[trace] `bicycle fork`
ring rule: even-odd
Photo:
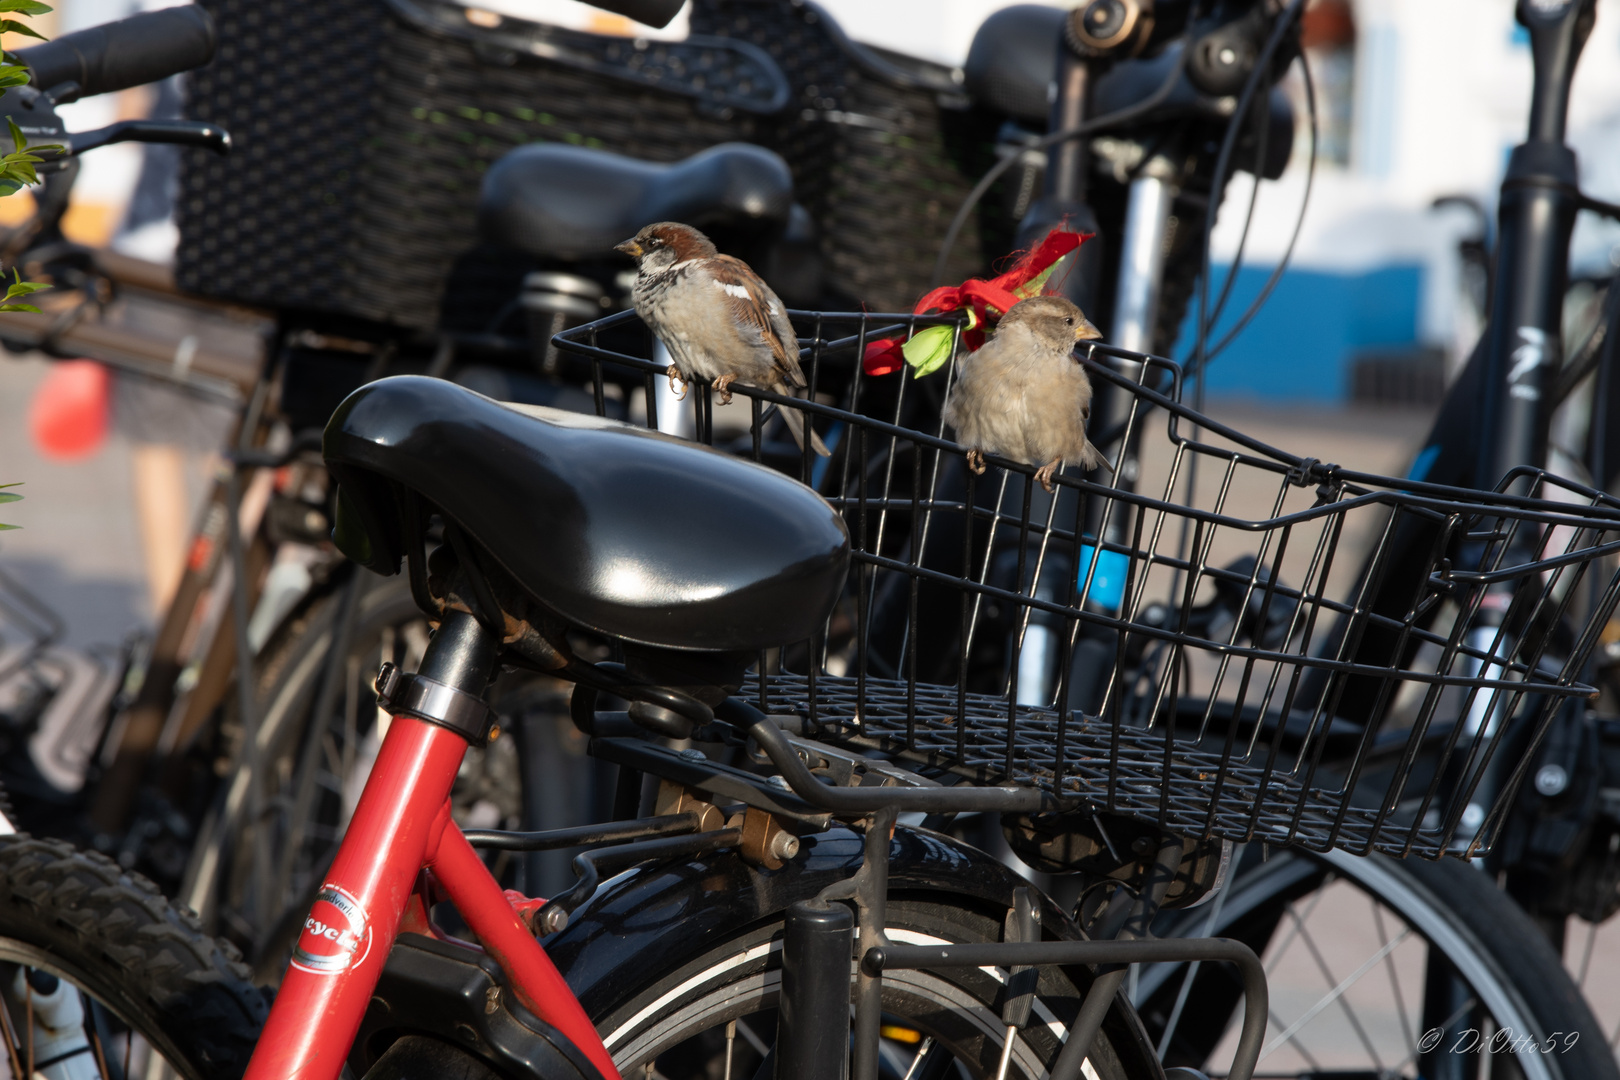
[[[450,611],[444,619],[415,676],[399,676],[385,667],[378,691],[392,717],[376,761],[336,857],[309,914],[246,1075],[247,1080],[337,1080],[424,869],[430,872],[489,954],[501,964],[517,1001],[563,1036],[608,1080],[619,1080],[618,1073],[579,1002],[450,817],[450,790],[469,743],[482,740],[490,716],[481,696],[495,669],[499,640],[468,614]]]

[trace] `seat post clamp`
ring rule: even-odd
[[[379,702],[390,715],[408,715],[452,730],[466,738],[472,745],[481,746],[488,742],[497,715],[482,698],[420,674],[402,673],[392,662],[384,662],[374,683]]]

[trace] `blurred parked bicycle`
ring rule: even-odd
[[[565,147],[540,147],[510,155],[485,178],[483,220],[491,236],[522,241],[521,274],[507,273],[509,286],[521,280],[523,292],[500,303],[476,330],[402,332],[381,327],[363,305],[395,305],[382,315],[392,317],[423,301],[408,288],[361,287],[364,273],[331,292],[351,308],[313,313],[306,307],[322,283],[317,276],[289,287],[305,290],[299,303],[289,303],[270,368],[281,378],[283,432],[271,438],[269,379],[259,381],[236,446],[240,471],[215,494],[204,529],[200,571],[188,577],[156,647],[139,697],[122,716],[119,755],[101,785],[102,811],[122,799],[124,822],[137,804],[135,778],[162,773],[170,794],[196,787],[184,781],[206,775],[222,755],[232,763],[197,845],[164,802],[149,800],[126,833],[126,853],[147,865],[161,863],[164,845],[172,852],[191,850],[185,897],[272,963],[291,942],[335,846],[338,829],[351,811],[376,741],[376,698],[367,686],[375,664],[385,659],[409,669],[426,649],[425,625],[405,589],[375,590],[336,561],[314,569],[333,575],[305,600],[298,588],[288,591],[295,610],[283,620],[277,638],[259,653],[258,694],[229,693],[229,672],[258,612],[274,612],[285,600],[238,596],[234,613],[222,602],[212,608],[216,618],[233,620],[229,631],[208,636],[189,696],[178,710],[171,698],[183,666],[178,645],[197,612],[204,583],[224,560],[235,565],[234,581],[214,576],[216,596],[239,592],[235,583],[257,578],[250,559],[282,562],[281,552],[318,547],[331,516],[330,487],[324,469],[296,457],[312,448],[286,403],[290,386],[310,395],[296,403],[318,424],[340,390],[367,377],[415,367],[446,374],[458,357],[518,353],[556,383],[532,382],[554,402],[571,379],[584,391],[576,401],[592,411],[647,416],[706,438],[729,434],[724,419],[703,406],[690,422],[658,402],[658,393],[632,365],[571,367],[570,350],[547,344],[552,331],[618,304],[618,267],[585,265],[588,256],[630,233],[647,216],[685,217],[722,234],[729,223],[740,237],[736,245],[757,244],[756,264],[788,272],[821,261],[823,274],[852,294],[878,295],[892,287],[906,304],[922,289],[861,279],[860,262],[887,269],[896,252],[858,249],[861,241],[894,240],[896,229],[867,232],[868,217],[839,230],[840,214],[854,215],[851,199],[869,198],[876,218],[898,202],[902,229],[932,203],[916,192],[935,175],[912,176],[912,187],[892,184],[792,186],[795,177],[768,153],[742,147],[711,151],[667,173],[641,162]],[[1094,212],[1106,240],[1087,249],[1124,268],[1116,276],[1084,265],[1069,276],[1073,289],[1092,289],[1085,302],[1089,311],[1115,311],[1111,340],[1143,352],[1167,352],[1201,265],[1207,264],[1207,205],[1217,200],[1234,162],[1246,162],[1263,175],[1281,167],[1293,126],[1267,92],[1287,55],[1288,20],[1259,5],[1187,9],[1165,4],[1151,31],[1143,24],[1089,41],[1060,13],[1009,13],[988,25],[975,49],[979,66],[969,63],[969,87],[980,99],[957,116],[939,106],[937,95],[948,92],[935,71],[855,47],[828,28],[820,32],[821,52],[793,53],[778,28],[821,25],[810,8],[716,3],[695,13],[695,27],[728,31],[760,43],[766,54],[735,44],[729,51],[700,39],[691,49],[712,49],[752,79],[746,93],[729,84],[717,93],[732,93],[710,115],[802,97],[823,73],[804,58],[840,57],[853,76],[842,90],[851,100],[816,104],[815,118],[782,128],[809,149],[778,145],[801,174],[830,158],[852,168],[881,160],[908,169],[906,154],[878,159],[868,138],[904,147],[904,124],[938,116],[941,146],[987,166],[1001,150],[1004,171],[1018,180],[1005,188],[1005,212],[982,214],[966,238],[981,251],[1004,249],[1020,231],[1026,238],[1062,216]],[[1483,883],[1450,871],[1414,871],[1396,863],[1380,877],[1372,871],[1355,872],[1301,855],[1293,858],[1294,876],[1275,875],[1250,908],[1260,912],[1244,937],[1263,946],[1276,932],[1293,898],[1324,894],[1334,880],[1348,881],[1380,909],[1420,929],[1438,973],[1426,982],[1424,1015],[1459,1004],[1482,1009],[1511,1027],[1517,1010],[1528,1010],[1535,1027],[1545,1026],[1534,1011],[1562,999],[1553,993],[1531,995],[1529,1003],[1506,993],[1515,984],[1557,986],[1557,979],[1541,975],[1546,957],[1519,949],[1501,932],[1464,934],[1471,911],[1497,912],[1486,899],[1454,904],[1456,897],[1471,896]],[[1117,637],[1075,634],[1062,661],[1062,621],[1047,618],[1055,613],[1035,605],[1016,648],[998,634],[983,635],[972,661],[989,674],[1019,665],[1037,642],[1050,660],[1016,689],[1016,703],[1030,706],[1054,698],[1067,679],[1075,694],[1096,691],[1117,654]],[[465,775],[459,812],[470,823],[507,824],[529,812],[512,799],[510,777],[526,765],[557,758],[529,747],[503,764],[499,740]],[[383,30],[392,64],[409,55],[400,27],[431,28],[431,40],[449,42],[469,56],[478,33],[459,10],[400,4]],[[1057,128],[1119,135],[1103,144],[1072,137],[1054,140],[1044,171],[1045,199],[1025,199],[1040,170],[1038,125],[1048,119],[1041,68],[1027,63],[1030,54],[1058,55],[1056,42],[1066,34],[1082,43],[1061,52]],[[925,424],[942,388],[908,383],[864,392],[867,409],[889,409],[912,425]],[[455,118],[493,130],[524,106],[498,113],[488,108],[439,112],[424,104],[422,117],[401,111],[428,131]],[[874,443],[871,457],[848,469],[886,485],[923,459],[915,450],[908,461]],[[736,447],[781,467],[795,469],[794,456],[753,417],[757,447],[733,424]],[[233,542],[232,486],[251,492],[256,483],[267,543],[242,527]],[[512,691],[540,698],[536,712],[556,733],[561,712],[553,685],[541,679]],[[822,374],[818,389],[841,402],[861,384],[858,371],[836,365]],[[1077,580],[1084,564],[1076,554],[1052,554],[1039,579]],[[586,38],[561,36],[580,51],[577,67],[601,72],[604,44]],[[1100,536],[1098,552],[1129,545],[1097,516],[1072,534]],[[993,570],[1021,589],[1021,541],[1007,548]],[[501,328],[522,312],[534,322],[533,342],[497,341]],[[588,215],[568,221],[557,207],[580,192],[595,193]],[[668,90],[669,69],[644,64],[636,70],[640,85]],[[1439,990],[1460,979],[1489,1000],[1469,1004],[1467,995],[1447,999]],[[187,210],[204,226],[197,235],[222,228],[206,201]],[[181,757],[153,763],[148,752],[199,749],[189,773]],[[863,659],[888,666],[887,676],[901,675],[900,654],[885,656],[880,646]],[[640,789],[628,786],[613,805],[622,817],[635,812]],[[886,97],[918,106],[910,120],[881,112]],[[506,19],[498,25],[509,45],[536,31]],[[234,278],[221,269],[219,289],[247,296],[240,267]],[[1111,422],[1117,427],[1130,415],[1130,392],[1119,390]],[[1161,1012],[1166,1031],[1177,1034],[1176,989]],[[1214,628],[1223,612],[1235,629],[1247,620],[1217,605],[1204,613]],[[449,157],[454,146],[404,138],[400,142]],[[1260,579],[1257,563],[1218,580],[1247,579],[1250,593]],[[555,787],[531,775],[522,786],[524,800]],[[214,264],[182,251],[182,275]],[[372,270],[411,261],[372,251]],[[388,182],[374,161],[348,164],[369,166],[366,184]],[[1218,349],[1195,344],[1191,365],[1195,369]],[[1219,297],[1200,317],[1205,334],[1222,305]],[[787,91],[769,76],[774,46]],[[1057,500],[1045,512],[1072,516],[1076,505]],[[740,199],[728,185],[741,176],[754,186]],[[689,93],[689,101],[715,106],[714,92]],[[935,212],[923,215],[936,240],[943,217]],[[994,502],[989,512],[1021,519],[1019,511]],[[452,303],[453,290],[445,301],[448,318],[469,317]],[[344,199],[369,190],[357,181],[353,188],[333,191]],[[616,201],[600,194],[611,180],[624,195]],[[1218,1029],[1187,1053],[1209,1052]],[[637,347],[608,340],[618,355],[632,355]],[[266,290],[288,286],[267,273],[261,276]],[[349,375],[320,386],[320,378],[339,368]],[[1492,957],[1482,970],[1472,958],[1482,948]],[[230,185],[214,184],[208,198],[223,198]],[[857,114],[882,120],[871,126],[850,122]],[[224,702],[226,723],[214,727],[215,710]],[[1129,515],[1120,513],[1107,525],[1125,529]],[[1224,42],[1242,62],[1221,60]],[[794,196],[804,199],[808,213],[793,213]],[[861,102],[871,114],[835,107]],[[738,211],[744,205],[768,207],[765,214]],[[965,265],[971,273],[983,262],[971,254]],[[1185,22],[1192,27],[1185,39],[1174,38]],[[951,134],[980,133],[952,144]],[[188,191],[209,185],[193,176]],[[1203,925],[1195,920],[1182,924],[1189,932]],[[1173,978],[1149,986],[1177,987]],[[1101,513],[1094,499],[1084,513]],[[806,478],[825,484],[832,474]],[[945,261],[949,273],[965,264]],[[209,258],[237,257],[217,250]],[[471,212],[462,200],[461,221]],[[460,269],[478,265],[471,257]],[[531,123],[546,125],[537,113]]]

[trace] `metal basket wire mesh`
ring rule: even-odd
[[[1100,393],[1113,395],[1113,430],[1094,419],[1093,440],[1117,463],[1121,444],[1135,448],[1117,474],[1063,470],[1049,496],[1026,466],[995,459],[976,477],[938,416],[955,364],[927,378],[865,375],[860,360],[869,341],[950,320],[904,315],[795,313],[810,400],[787,399],[735,383],[736,401],[721,407],[705,386],[690,395],[699,439],[792,472],[843,512],[855,556],[846,595],[821,636],[763,657],[746,690],[769,713],[799,713],[816,738],[890,754],[941,776],[1036,785],[1103,811],[1123,813],[1184,835],[1431,857],[1487,851],[1553,717],[1594,695],[1581,671],[1619,599],[1620,501],[1537,470],[1514,474],[1494,493],[1457,490],[1352,471],[1280,451],[1199,415],[1179,402],[1181,372],[1172,362],[1091,343],[1085,362]],[[561,335],[558,346],[594,361],[598,410],[609,393],[628,393],[633,416],[662,376],[641,323],[624,313]],[[773,409],[799,408],[834,452],[823,460],[793,447]]]

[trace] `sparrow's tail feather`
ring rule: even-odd
[[[1110,473],[1114,472],[1114,468],[1104,455],[1088,440],[1081,456],[1080,463],[1087,471],[1100,467],[1107,469]]]
[[[802,450],[804,446],[804,417],[798,410],[790,408],[784,408],[779,410],[786,425],[795,442]],[[811,446],[816,454],[823,457],[830,457],[830,451],[813,428],[810,431]]]

